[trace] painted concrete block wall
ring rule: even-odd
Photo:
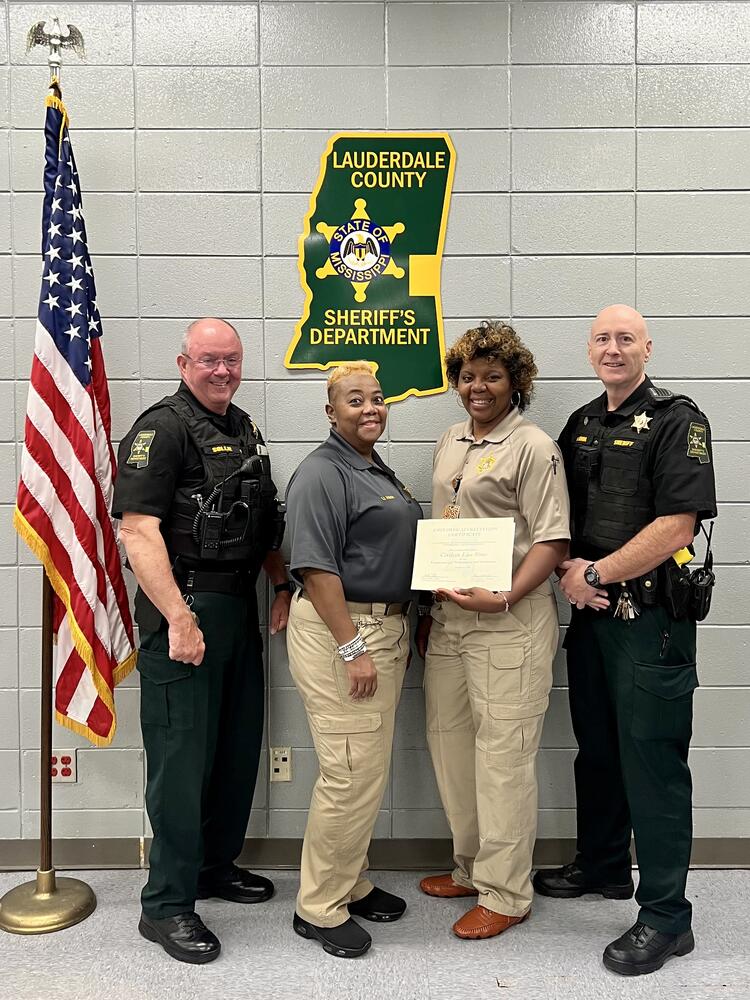
[[[586,324],[601,305],[617,300],[633,303],[648,316],[656,347],[650,374],[696,398],[713,420],[720,509],[716,543],[720,579],[710,624],[700,627],[700,675],[693,754],[698,836],[750,837],[748,637],[750,632],[748,313],[750,300],[750,4],[729,2],[293,2],[134,2],[59,4],[59,13],[82,28],[88,61],[68,60],[64,77],[103,317],[117,439],[143,407],[171,389],[180,333],[186,321],[207,312],[235,319],[245,341],[247,381],[237,396],[266,432],[279,485],[326,432],[321,375],[285,371],[282,358],[302,304],[295,259],[297,237],[328,134],[337,129],[449,129],[458,159],[443,273],[443,302],[448,341],[484,315],[509,317],[536,353],[541,375],[531,417],[555,436],[571,410],[596,393],[585,359]],[[47,13],[47,4],[10,2],[0,6],[0,431],[0,838],[34,837],[38,828],[40,571],[10,529],[40,275],[38,256],[45,70],[41,49],[25,54],[25,30]],[[79,784],[55,786],[57,836],[138,836],[146,832],[137,679],[132,675],[117,693],[120,727],[113,748],[96,751],[61,729],[54,734],[57,747],[79,746]],[[268,642],[268,742],[294,746],[294,783],[269,785],[263,769],[250,827],[255,836],[301,836],[316,766],[304,715],[289,674],[283,638]],[[437,837],[447,833],[426,748],[420,662],[414,659],[400,705],[392,774],[375,833],[383,837]],[[394,405],[382,452],[428,506],[433,440],[462,413],[450,394]],[[540,761],[542,837],[573,835],[573,741],[566,700],[564,663],[559,657]]]

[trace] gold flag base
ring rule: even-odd
[[[46,871],[38,870],[35,882],[25,883],[7,892],[0,900],[0,929],[17,934],[44,934],[64,929],[84,920],[96,909],[96,897],[89,885],[80,880],[66,877],[56,878],[55,869]]]

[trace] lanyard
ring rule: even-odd
[[[461,484],[463,478],[462,474],[457,474],[450,483],[454,491],[451,501],[446,505],[442,513],[442,519],[456,519],[460,517],[460,505],[458,501],[458,497]]]

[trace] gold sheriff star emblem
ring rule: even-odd
[[[359,198],[354,201],[354,210],[350,219],[341,225],[333,226],[320,221],[316,226],[317,232],[324,236],[329,245],[329,256],[324,265],[316,270],[316,276],[320,279],[338,274],[350,281],[354,290],[355,301],[364,303],[369,283],[381,275],[390,275],[398,279],[403,278],[406,271],[396,264],[391,255],[391,247],[395,238],[406,230],[404,224],[399,221],[390,226],[381,226],[371,220],[366,210],[366,200]]]
[[[637,433],[648,430],[650,423],[653,418],[652,416],[647,416],[646,411],[635,415],[633,423],[631,426]]]

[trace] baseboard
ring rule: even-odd
[[[53,862],[56,869],[96,869],[143,868],[147,866],[150,841],[144,838],[113,838],[109,839],[60,839],[53,842]],[[448,869],[452,866],[450,841],[446,839],[416,839],[403,838],[373,840],[369,850],[370,867],[375,870],[411,870]],[[691,867],[750,868],[750,838],[703,838],[693,841]],[[299,865],[302,841],[298,839],[269,839],[247,839],[239,860],[246,866],[273,869],[297,869]],[[0,840],[0,871],[35,870],[39,862],[39,844],[37,840]],[[574,855],[575,841],[568,839],[544,839],[536,842],[533,864],[540,867],[559,865],[570,861]]]
[[[141,868],[143,857],[140,838],[104,838],[100,839],[53,839],[53,865],[57,870],[70,869],[100,869]],[[0,870],[37,870],[39,863],[39,840],[0,840]]]

